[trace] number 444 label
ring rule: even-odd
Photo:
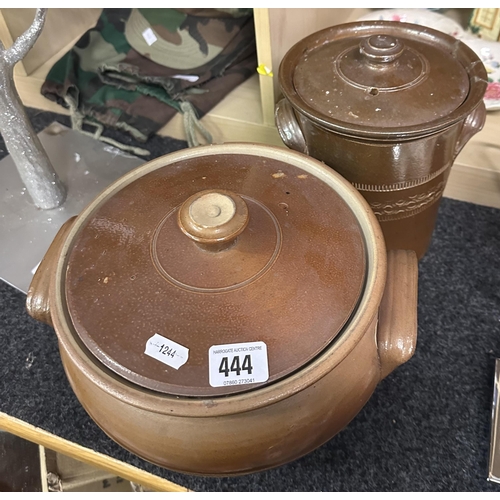
[[[210,347],[209,352],[209,382],[212,387],[216,387],[251,384],[268,381],[269,375],[267,349],[265,342],[254,342],[233,344],[217,345]]]

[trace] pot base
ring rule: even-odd
[[[246,412],[239,412],[238,402],[234,406],[234,412],[225,415],[200,417],[176,415],[168,397],[156,395],[154,411],[143,406],[144,394],[142,389],[133,390],[135,401],[131,404],[123,400],[120,394],[124,388],[118,380],[111,382],[104,369],[99,368],[85,352],[60,342],[60,354],[67,377],[76,396],[95,423],[112,439],[125,449],[154,464],[179,473],[202,476],[224,477],[244,475],[259,472],[286,464],[308,454],[331,439],[348,425],[369,400],[381,378],[381,368],[377,353],[375,319],[351,353],[329,373],[314,384],[280,401]],[[364,367],[363,371],[353,370],[352,359]],[[212,408],[217,406],[216,400],[211,400]]]

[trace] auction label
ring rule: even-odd
[[[157,38],[152,29],[148,27],[148,28],[143,31],[142,35],[147,44],[150,46],[157,41]]]
[[[251,384],[268,381],[269,376],[267,349],[266,344],[262,341],[245,343],[218,345],[210,347],[209,352],[209,382],[212,387],[216,387]]]
[[[188,361],[189,355],[189,349],[179,344],[156,333],[146,342],[146,347],[144,353],[149,356],[177,370]]]

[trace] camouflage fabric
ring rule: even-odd
[[[84,34],[72,49],[53,66],[40,90],[44,96],[70,109],[74,127],[81,130],[86,123],[95,125],[99,137],[104,127],[113,127],[127,131],[137,140],[144,141],[163,126],[178,112],[184,113],[189,142],[196,142],[191,127],[198,125],[200,132],[204,132],[198,121],[232,90],[254,73],[257,65],[252,9],[104,9],[95,27]],[[212,139],[205,133],[208,142]]]

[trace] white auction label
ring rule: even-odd
[[[263,382],[267,381],[269,377],[267,346],[263,341],[245,343],[218,345],[210,346],[209,353],[209,382],[212,387],[216,387],[251,384]]]
[[[147,44],[150,46],[157,41],[157,38],[155,34],[152,29],[148,27],[147,29],[142,32],[142,35]]]
[[[189,349],[167,338],[155,333],[146,343],[146,347],[144,353],[149,356],[177,370],[188,361],[189,355]]]

